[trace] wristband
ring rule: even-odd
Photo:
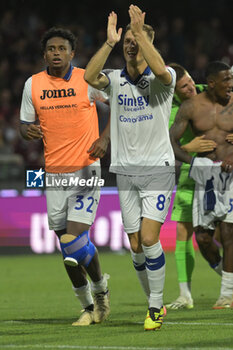
[[[112,49],[115,47],[113,46],[112,45],[107,42],[109,41],[106,41],[106,44]]]

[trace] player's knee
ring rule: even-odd
[[[133,243],[131,243],[130,247],[133,252],[137,254],[142,252],[142,248],[141,244],[139,244],[135,242]]]
[[[222,238],[221,242],[224,249],[224,250],[228,248],[233,247],[233,236],[232,234],[230,235],[223,235]]]
[[[94,245],[90,240],[89,238],[88,231],[84,231],[82,234],[77,237],[73,235],[69,234],[65,234],[61,236],[60,241],[61,248],[63,255],[64,259],[68,261],[69,259],[75,261],[75,260],[82,265],[86,267],[88,266],[92,259],[95,254],[96,249]]]
[[[141,244],[139,240],[139,236],[138,233],[134,233],[136,234],[130,234],[128,235],[130,243],[131,250],[135,253],[140,253],[142,252],[142,248]]]
[[[153,234],[149,234],[143,237],[142,238],[142,245],[145,246],[149,247],[157,243],[158,243],[159,240],[159,236],[154,234],[153,232]]]
[[[192,237],[193,233],[193,228],[192,223],[188,222],[177,222],[177,240],[183,241],[187,241]]]
[[[233,245],[233,239],[232,228],[232,224],[228,223],[221,222],[221,242],[224,248],[229,247]]]
[[[198,246],[204,248],[208,248],[209,244],[210,246],[212,242],[212,237],[207,233],[200,233],[196,234],[196,240],[198,244]]]
[[[69,243],[78,237],[75,236],[70,234],[63,234],[60,238],[60,242],[65,244],[67,243]]]

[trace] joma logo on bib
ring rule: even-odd
[[[53,90],[42,90],[42,95],[40,97],[41,100],[45,100],[47,98],[51,99],[52,98],[63,98],[67,97],[76,96],[76,94],[73,88],[68,88],[70,89]]]

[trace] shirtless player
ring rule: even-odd
[[[182,162],[191,163],[192,157],[179,146],[179,141],[189,123],[195,136],[205,135],[206,139],[214,140],[218,146],[213,151],[206,153],[199,154],[198,157],[205,157],[213,161],[222,161],[222,169],[229,172],[233,169],[233,146],[232,148],[233,139],[232,135],[233,131],[233,95],[232,90],[233,84],[232,73],[230,68],[227,64],[218,61],[209,63],[206,74],[208,86],[208,90],[189,99],[183,102],[176,116],[175,122],[170,130],[171,140],[174,150],[176,158]],[[228,212],[220,223],[221,238],[223,249],[223,266],[220,296],[213,308],[226,308],[233,307],[233,210],[233,206],[231,205]],[[199,225],[195,229],[196,239],[203,242],[207,245],[213,244],[212,240],[213,230],[209,230]],[[233,187],[231,183],[230,190],[233,198]]]

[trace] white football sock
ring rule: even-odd
[[[221,258],[220,262],[213,268],[217,274],[218,273],[221,277],[222,275],[222,260],[224,259]]]
[[[79,288],[77,288],[73,286],[72,287],[76,296],[79,300],[83,309],[84,309],[92,304],[94,304],[93,298],[91,292],[90,284],[88,280],[87,283],[88,281],[87,285],[83,286]]]
[[[159,240],[159,242],[149,247],[142,245],[143,250],[145,254],[146,260],[146,269],[149,283],[150,291],[151,291],[149,301],[149,307],[153,307],[159,309],[160,309],[163,304],[163,292],[165,277],[165,258],[163,250],[161,245]]]
[[[108,285],[107,281],[110,276],[108,274],[104,274],[101,279],[101,280],[97,282],[93,282],[92,280],[91,285],[91,289],[94,294],[102,293],[103,292],[107,292],[108,286]]]
[[[147,299],[149,300],[150,295],[150,291],[148,279],[145,262],[146,261],[144,252],[140,253],[136,253],[131,250],[130,250],[134,266],[136,273],[143,290],[146,295]]]
[[[191,299],[192,299],[191,292],[191,282],[181,282],[179,283],[180,291],[180,295],[186,298]]]
[[[220,296],[226,297],[228,298],[233,296],[233,273],[229,272],[222,271],[222,275],[221,288]]]

